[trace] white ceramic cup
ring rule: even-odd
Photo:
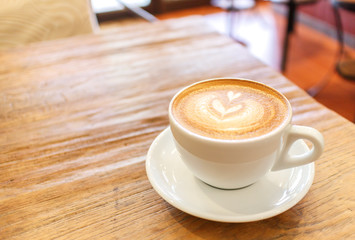
[[[260,136],[247,139],[237,140],[224,140],[211,138],[199,135],[183,127],[174,117],[172,111],[172,104],[176,97],[195,83],[183,89],[176,94],[171,101],[169,107],[169,116],[170,126],[176,147],[183,161],[196,177],[208,184],[215,187],[225,189],[234,189],[248,186],[256,182],[270,171],[275,171],[288,168],[292,168],[310,163],[319,158],[323,151],[324,140],[320,132],[310,127],[291,125],[292,113],[292,109],[290,104],[286,97],[280,93],[285,99],[288,105],[287,119],[277,128],[268,133]],[[288,152],[293,143],[300,139],[305,139],[309,141],[313,144],[312,148],[307,152],[301,155],[292,155]],[[204,81],[212,81],[217,79],[210,79]],[[247,81],[252,80],[241,79]]]

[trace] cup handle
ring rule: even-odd
[[[324,140],[322,134],[314,128],[308,127],[303,126],[291,125],[286,136],[286,142],[282,150],[279,159],[275,163],[271,171],[276,171],[288,168],[291,168],[307,164],[312,162],[319,158],[323,151],[324,145]],[[302,154],[298,155],[290,155],[289,151],[292,145],[295,141],[301,139],[305,139],[310,141],[313,145],[312,149]]]

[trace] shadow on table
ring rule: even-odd
[[[299,228],[302,223],[303,213],[302,209],[295,207],[281,214],[271,218],[259,221],[244,223],[230,223],[216,222],[195,217],[179,210],[172,206],[169,210],[170,215],[184,228],[189,232],[185,236],[194,236],[199,237],[202,239],[273,239],[283,237],[287,237],[287,239],[291,239],[299,234]]]

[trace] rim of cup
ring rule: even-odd
[[[226,77],[220,78],[212,78],[200,81],[194,83],[184,87],[181,89],[174,95],[169,104],[169,115],[170,125],[172,121],[177,127],[188,135],[192,137],[198,138],[205,141],[225,143],[245,143],[259,141],[264,140],[277,134],[290,124],[292,119],[292,108],[290,103],[288,99],[280,92],[274,88],[267,85],[263,83],[257,81],[244,78]],[[172,112],[172,105],[175,100],[182,92],[191,87],[204,82],[217,81],[220,80],[232,80],[245,81],[258,84],[263,86],[275,92],[283,99],[284,99],[287,106],[288,113],[285,119],[281,124],[271,131],[262,135],[254,137],[243,139],[219,139],[200,135],[189,130],[182,126],[175,118]]]

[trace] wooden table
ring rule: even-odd
[[[93,35],[36,44],[0,53],[0,239],[246,239],[355,239],[354,153],[355,147],[355,128],[353,124],[318,103],[284,77],[252,57],[245,48],[229,39],[218,34],[204,23],[199,16],[150,24],[142,24]],[[291,209],[275,217],[257,222],[232,224],[209,221],[191,216],[173,207],[162,199],[153,189],[146,175],[145,166],[146,155],[150,145],[156,136],[168,126],[167,110],[170,99],[181,87],[202,79],[227,76],[242,77],[263,82],[277,88],[289,98],[294,110],[293,123],[311,126],[321,131],[325,138],[325,152],[317,162],[314,183],[305,198]]]

